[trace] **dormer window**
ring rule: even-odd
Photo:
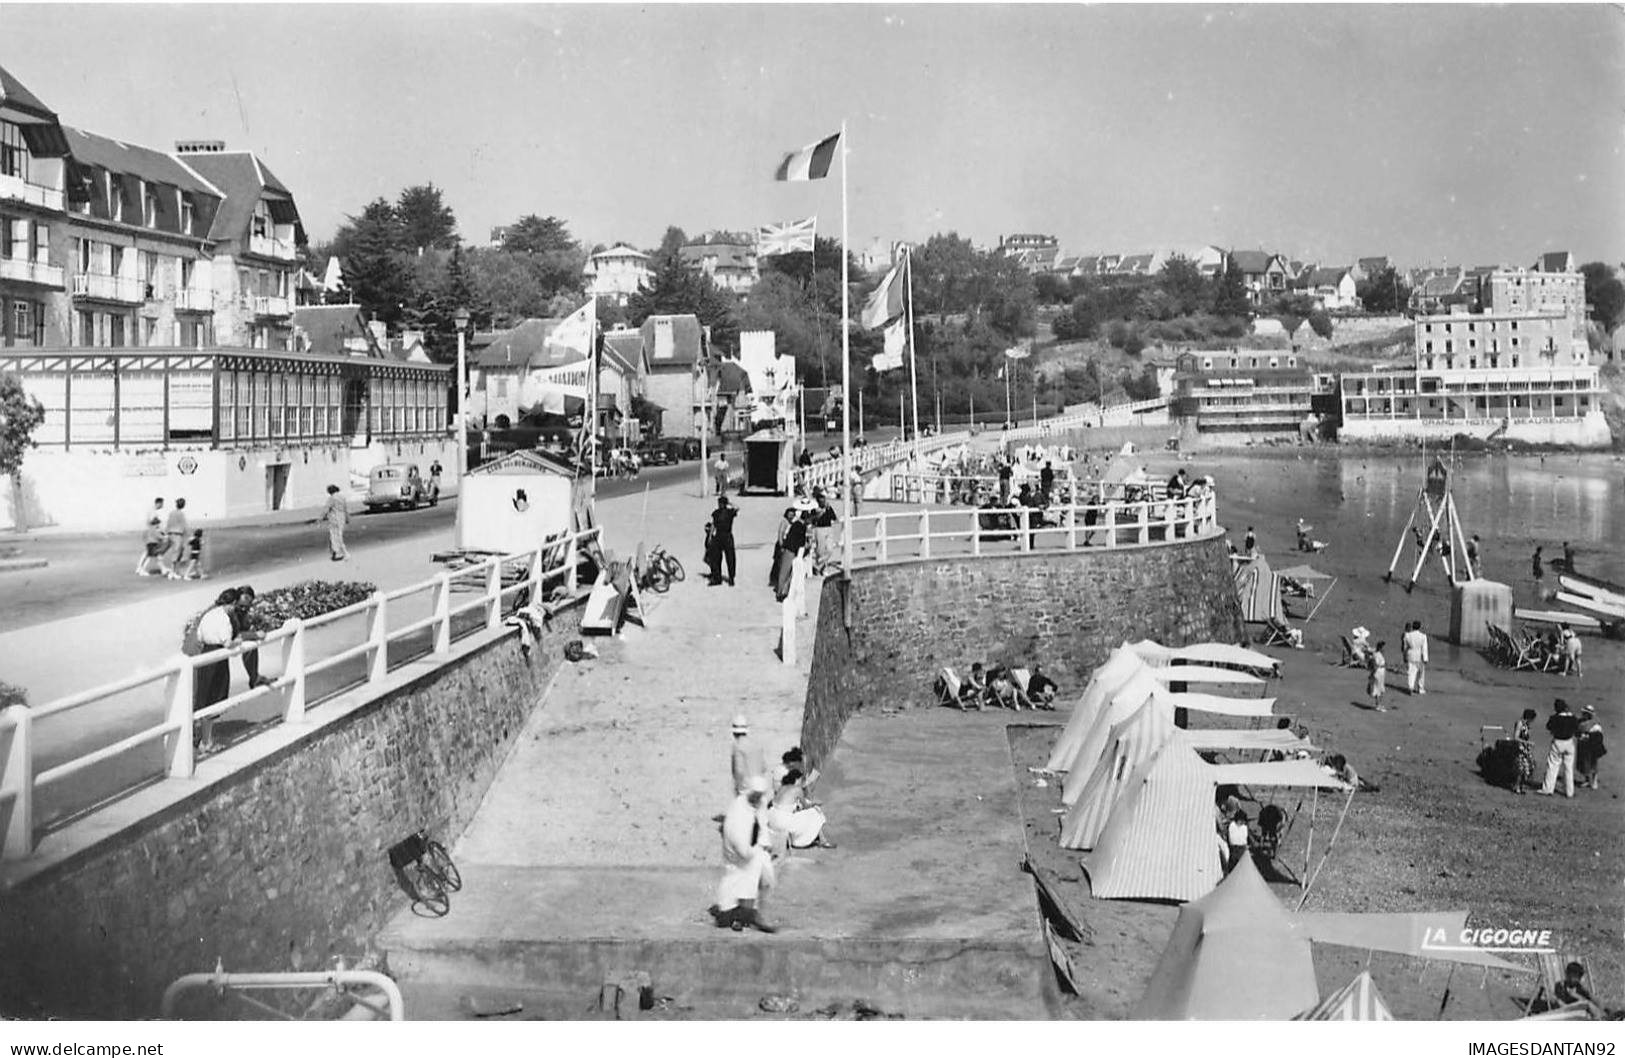
[[[0,175],[10,176],[27,181],[30,155],[22,134],[21,126],[10,122],[0,121]]]
[[[156,227],[158,218],[158,197],[156,191],[149,186],[143,189],[143,224],[148,227]]]
[[[271,219],[266,204],[262,201],[256,205],[252,218],[251,235],[256,238],[268,238],[271,233]]]
[[[190,198],[183,196],[181,202],[180,210],[181,222],[181,233],[189,235],[195,234],[195,206]]]
[[[109,216],[113,221],[123,221],[123,189],[122,180],[119,176],[110,174],[108,179],[109,197]]]

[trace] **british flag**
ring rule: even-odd
[[[814,248],[816,225],[816,216],[801,220],[760,226],[758,230],[758,256],[763,257],[800,252],[811,252]]]

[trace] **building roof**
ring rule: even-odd
[[[1425,297],[1438,297],[1451,295],[1458,292],[1466,279],[1460,271],[1432,276],[1425,279],[1417,289],[1419,295]]]
[[[484,463],[468,471],[469,475],[522,475],[538,473],[553,474],[573,479],[577,473],[575,465],[543,451],[527,449],[520,449]]]
[[[701,359],[704,349],[704,330],[695,315],[651,316],[644,321],[640,329],[643,339],[643,345],[651,370],[676,366],[691,367]],[[669,339],[663,337],[664,332],[671,334]]]
[[[730,269],[750,270],[756,267],[756,247],[722,242],[685,245],[679,249],[679,259],[686,263],[697,265],[707,258],[715,258],[715,270]]]
[[[273,219],[278,223],[292,223],[296,230],[296,242],[305,242],[304,231],[290,190],[251,152],[182,153],[177,156],[225,195],[225,200],[216,214],[209,236],[217,240],[229,240],[245,236],[257,202],[263,197],[272,203]]]
[[[553,318],[542,319],[530,318],[494,338],[474,359],[477,366],[488,368],[512,367],[516,369],[523,369],[560,366],[583,358],[578,352],[561,346],[548,345],[547,339],[561,321]]]
[[[75,128],[63,127],[68,139],[70,156],[79,164],[97,166],[112,172],[136,176],[146,181],[171,185],[190,192],[224,198],[224,192],[194,169],[174,155],[143,146],[123,142]]]
[[[359,338],[366,342],[369,356],[377,357],[382,353],[365,319],[361,307],[354,305],[313,305],[295,307],[292,312],[292,323],[295,329],[304,333],[309,343],[308,350],[313,353],[335,356],[354,355],[345,343]]]
[[[1277,260],[1278,255],[1259,250],[1235,250],[1230,252],[1230,259],[1242,273],[1263,273],[1267,271],[1271,263]]]
[[[616,245],[591,255],[591,260],[596,260],[602,258],[620,257],[648,259],[650,256],[626,244],[616,244]]]
[[[1392,266],[1389,256],[1384,256],[1364,257],[1358,259],[1358,267],[1368,274],[1375,274]]]
[[[608,332],[603,337],[603,357],[627,374],[636,375],[640,369],[639,365],[643,358],[643,337],[641,331]]]
[[[1122,258],[1117,267],[1119,271],[1131,274],[1150,274],[1155,254],[1145,253],[1127,255]]]
[[[1299,280],[1308,287],[1334,287],[1340,284],[1344,276],[1349,274],[1350,270],[1342,267],[1315,268]]]
[[[0,103],[14,110],[20,111],[45,122],[57,123],[57,115],[8,71],[4,67],[0,67]]]
[[[1573,258],[1571,253],[1567,251],[1551,251],[1540,255],[1536,266],[1539,271],[1546,272],[1564,272],[1573,271]]]

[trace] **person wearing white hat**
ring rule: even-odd
[[[734,799],[724,816],[721,831],[724,870],[716,894],[716,916],[718,923],[739,931],[748,926],[767,933],[777,932],[776,927],[763,920],[760,913],[760,905],[766,893],[777,882],[769,849],[770,835],[760,818],[768,793],[768,779],[760,774],[751,777]]]
[[[745,714],[736,714],[732,721],[733,744],[731,758],[733,788],[736,795],[743,792],[752,778],[766,775],[766,768],[761,750],[752,744],[749,737],[749,722]]]

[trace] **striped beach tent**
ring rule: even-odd
[[[1167,694],[1149,670],[1141,670],[1109,696],[1103,704],[1069,764],[1063,785],[1062,804],[1069,807],[1076,803],[1084,787],[1111,746],[1115,727],[1129,720],[1144,706]],[[1155,711],[1166,717],[1168,727],[1173,728],[1173,706],[1165,701],[1157,701]]]
[[[1211,892],[1221,877],[1221,852],[1215,827],[1214,788],[1208,767],[1191,748],[1172,740],[1131,774],[1093,848],[1080,859],[1095,898],[1195,900]],[[1299,1003],[1287,1015],[1309,1004]]]
[[[1143,994],[1129,1016],[1141,1020],[1288,1020],[1319,1002],[1311,944],[1259,874],[1249,857],[1244,857],[1217,888],[1181,908],[1171,934]],[[1210,840],[1209,858],[1217,861]]]
[[[1277,575],[1273,573],[1264,555],[1260,553],[1253,561],[1241,564],[1236,571],[1235,577],[1243,620],[1247,622],[1260,622],[1281,618],[1280,588]]]
[[[1107,742],[1107,752],[1092,767],[1074,802],[1063,818],[1060,839],[1061,848],[1088,849],[1093,847],[1121,793],[1142,763],[1159,751],[1176,735],[1171,707],[1153,697],[1148,699],[1129,717],[1112,726]],[[1081,767],[1068,773],[1068,782],[1084,773]]]
[[[1394,1021],[1392,1013],[1367,971],[1362,971],[1352,981],[1324,999],[1312,1009],[1298,1015],[1294,1020],[1313,1021]]]
[[[1113,692],[1144,667],[1144,662],[1125,644],[1112,652],[1104,663],[1095,669],[1054,746],[1046,768],[1054,773],[1068,769],[1101,706]]]

